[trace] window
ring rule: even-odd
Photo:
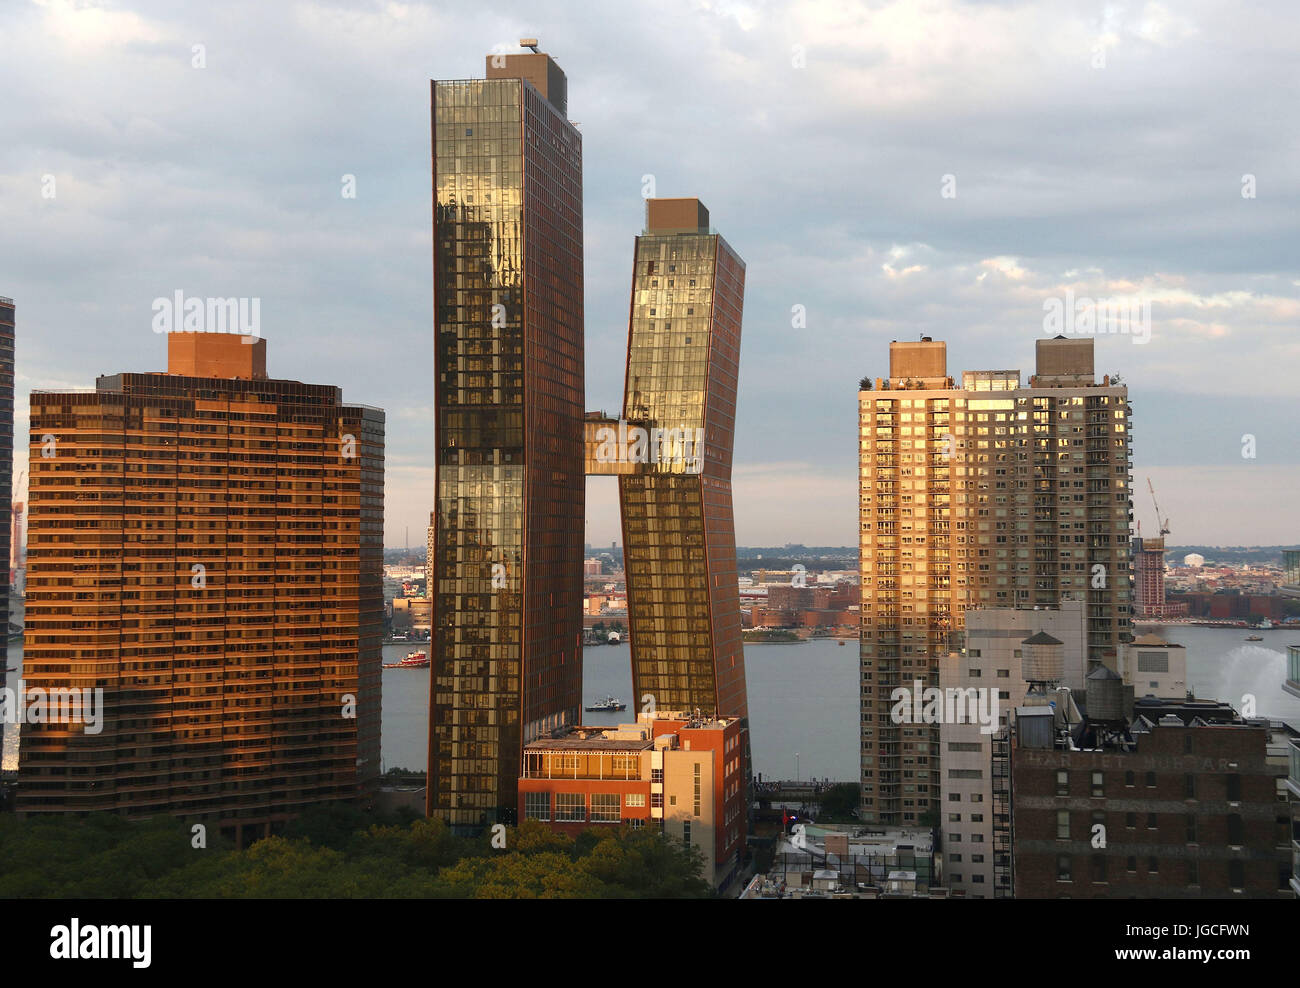
[[[1125,825],[1127,829],[1136,829],[1136,812],[1127,812],[1125,819]]]
[[[661,768],[651,768],[651,782],[662,784],[664,780],[664,770]]]
[[[1241,801],[1241,776],[1238,774],[1230,774],[1225,777],[1226,781],[1226,797],[1228,801],[1233,802]]]
[[[1197,824],[1196,817],[1189,814],[1186,818],[1186,843],[1193,844],[1197,843]]]
[[[1156,788],[1156,773],[1152,771],[1148,771],[1145,775],[1145,784],[1147,788]]]
[[[1187,885],[1193,886],[1199,885],[1199,875],[1198,862],[1194,859],[1190,859],[1187,863]]]
[[[593,793],[591,800],[591,822],[601,822],[618,823],[620,818],[620,798],[618,793]]]
[[[1240,860],[1231,860],[1229,863],[1229,883],[1232,888],[1239,889],[1244,887],[1244,862]]]
[[[525,818],[546,821],[550,821],[550,794],[546,792],[525,792]]]
[[[1153,856],[1149,858],[1148,867],[1148,872],[1153,875],[1159,874],[1159,859]]]
[[[632,818],[625,821],[630,828],[634,830],[643,828],[645,824],[645,820],[641,818]]]
[[[651,793],[651,807],[662,809],[664,805],[663,793]]]
[[[677,798],[676,795],[670,795],[669,800],[669,805],[675,806],[677,802]]]
[[[1234,846],[1241,846],[1245,844],[1244,835],[1244,825],[1242,816],[1239,814],[1229,814],[1227,817],[1227,824],[1228,844]]]
[[[1196,799],[1196,777],[1191,774],[1185,774],[1185,798],[1191,800]]]
[[[639,777],[640,760],[638,755],[632,754],[613,754],[612,759],[612,770],[618,777],[631,779]]]
[[[1095,883],[1102,883],[1106,882],[1106,862],[1107,860],[1104,856],[1096,855],[1091,858],[1091,880]]]
[[[555,821],[560,822],[585,822],[586,818],[585,794],[581,793],[557,793],[555,797]]]
[[[1137,868],[1137,860],[1136,856],[1130,856],[1127,858],[1126,869],[1128,873],[1136,874]]]
[[[683,843],[688,846],[691,842],[691,822],[690,819],[683,821]]]
[[[1065,810],[1057,810],[1056,835],[1058,840],[1068,840],[1070,836],[1069,812]]]
[[[645,793],[628,793],[625,797],[625,805],[629,807],[645,807]]]
[[[1149,830],[1158,830],[1157,814],[1153,813],[1148,813],[1147,816],[1146,828]]]
[[[1135,772],[1131,771],[1125,771],[1125,787],[1135,787]]]
[[[1069,791],[1068,770],[1058,770],[1056,774],[1056,795],[1061,796],[1069,796]]]
[[[1104,774],[1098,770],[1091,773],[1091,794],[1093,798],[1100,798],[1104,797]]]
[[[1067,882],[1071,881],[1071,857],[1063,855],[1057,857],[1057,881],[1063,882]]]

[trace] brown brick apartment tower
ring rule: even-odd
[[[31,396],[29,572],[24,670],[28,688],[103,688],[105,715],[98,734],[79,723],[25,724],[21,734],[18,812],[76,814],[99,811],[141,818],[165,813],[208,825],[243,843],[273,832],[308,806],[361,797],[379,775],[384,416],[380,410],[343,402],[340,388],[266,378],[265,342],[228,334],[171,334],[168,373],[125,373],[99,378],[94,392],[36,391]]]

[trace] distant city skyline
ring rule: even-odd
[[[261,299],[261,333],[273,343],[271,374],[340,384],[351,399],[389,409],[387,545],[424,530],[434,498],[427,102],[421,79],[477,75],[483,50],[516,50],[519,36],[533,35],[585,84],[569,106],[585,137],[586,408],[618,408],[627,336],[626,243],[641,230],[642,197],[703,193],[749,262],[733,479],[737,541],[852,544],[856,517],[856,380],[881,374],[880,355],[891,339],[946,338],[955,367],[1021,368],[1053,301],[1141,297],[1151,304],[1150,333],[1099,337],[1098,372],[1122,374],[1135,407],[1134,484],[1155,483],[1176,544],[1279,544],[1300,471],[1300,439],[1293,427],[1300,305],[1300,181],[1292,162],[1294,10],[1279,2],[1238,10],[1201,2],[1126,8],[1058,1],[1023,10],[946,0],[930,5],[667,3],[608,22],[582,6],[523,15],[499,2],[457,12],[412,2],[359,11],[236,0],[219,11],[141,0],[124,4],[25,3],[0,11],[0,31],[9,43],[0,78],[11,99],[0,177],[7,235],[0,244],[0,289],[23,313],[17,340],[17,436],[31,388],[67,388],[128,369],[159,365],[151,302],[175,294]],[[589,480],[586,542],[620,541],[615,481]],[[1139,492],[1134,515],[1148,530],[1155,512]],[[18,441],[13,474],[26,468],[26,442]]]

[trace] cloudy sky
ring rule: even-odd
[[[858,378],[886,374],[888,341],[926,334],[949,341],[949,369],[1032,368],[1034,340],[1044,335],[1044,301],[1065,296],[1150,300],[1150,342],[1119,334],[1098,339],[1098,373],[1121,373],[1135,409],[1135,485],[1154,481],[1176,543],[1269,544],[1300,542],[1295,493],[1300,485],[1300,128],[1297,123],[1299,13],[1293,3],[863,2],[454,3],[123,0],[6,0],[0,7],[0,293],[18,301],[17,433],[25,439],[29,389],[91,386],[96,374],[164,367],[165,343],[151,331],[152,299],[173,294],[260,297],[271,375],[343,386],[346,397],[388,410],[387,543],[422,543],[432,497],[432,334],[428,79],[482,77],[484,55],[534,35],[569,75],[569,112],[584,134],[588,408],[617,409],[621,399],[632,240],[642,225],[644,176],[653,175],[657,195],[698,195],[748,266],[735,475],[737,535],[740,544],[852,544],[856,539],[856,390]],[[600,545],[619,537],[614,481],[590,482],[587,540]],[[1136,510],[1148,531],[1154,514],[1144,493]],[[342,176],[356,176],[356,198],[341,196]],[[806,307],[806,327],[792,327],[792,306]]]

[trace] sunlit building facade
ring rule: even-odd
[[[75,815],[96,811],[137,818],[166,814],[207,825],[241,844],[276,832],[309,806],[366,798],[380,774],[384,413],[344,401],[339,388],[266,378],[265,341],[224,334],[171,334],[167,373],[124,373],[100,378],[93,392],[34,391],[31,400],[28,592],[23,676],[29,689],[103,689],[100,723],[23,723],[20,735],[18,812]]]
[[[648,199],[646,228],[635,244],[625,396],[621,422],[590,416],[587,424],[588,474],[618,474],[635,698],[639,706],[696,711],[705,716],[748,716],[737,581],[731,475],[745,271],[744,262],[720,235],[710,232],[708,211],[696,198]]]
[[[567,119],[567,81],[554,59],[535,52],[487,57],[487,78],[431,83],[433,133],[436,491],[430,588],[433,618],[427,811],[464,830],[514,820],[523,744],[563,725],[578,722],[581,699],[581,624],[584,517],[582,143],[579,131]]]
[[[967,607],[1057,607],[1065,595],[1085,600],[1088,669],[1104,664],[1115,670],[1120,643],[1131,637],[1129,543],[1131,504],[1127,389],[1094,377],[1092,339],[1038,340],[1036,371],[1024,388],[1018,370],[965,372],[960,388],[946,372],[946,343],[925,339],[890,345],[890,376],[864,382],[859,392],[860,482],[862,817],[869,822],[908,827],[938,808],[940,760],[938,725],[893,723],[890,714],[895,688],[938,687],[938,661],[961,644]]]

